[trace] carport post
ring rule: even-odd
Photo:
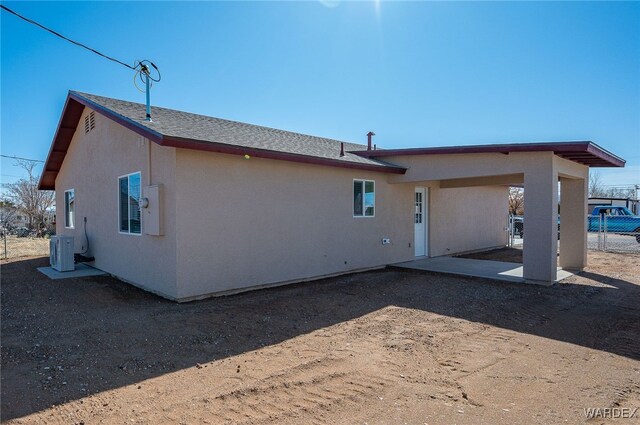
[[[524,174],[524,185],[525,207],[524,223],[525,233],[523,260],[523,276],[526,282],[544,284],[552,284],[557,278],[557,222],[558,200],[558,173],[553,158],[553,152],[530,153],[531,160]]]
[[[573,179],[560,177],[561,191],[561,216],[560,247],[559,264],[562,268],[570,270],[581,270],[587,265],[587,196],[588,190],[587,179]]]

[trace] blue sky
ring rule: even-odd
[[[329,0],[302,2],[3,2],[6,6],[89,46],[131,64],[137,59],[150,59],[159,66],[164,79],[152,89],[152,104],[342,140],[365,143],[368,130],[376,131],[375,143],[384,148],[537,141],[592,140],[628,161],[625,170],[601,170],[606,184],[640,183],[640,3],[612,2],[525,3],[521,2],[345,2]],[[1,18],[1,154],[45,159],[68,89],[142,102],[145,96],[133,87],[133,72],[61,40],[2,11]],[[21,174],[11,160],[2,159],[1,182],[12,182]]]

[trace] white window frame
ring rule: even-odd
[[[75,229],[75,214],[76,210],[75,205],[75,190],[76,189],[72,188],[64,191],[64,227],[68,229]],[[73,201],[74,205],[73,214],[69,216],[69,205],[67,201],[67,193],[73,193]],[[70,221],[70,223],[67,222]]]
[[[120,180],[126,177],[128,182],[128,189],[130,186],[129,181],[129,177],[133,175],[140,174],[140,196],[142,196],[142,178],[141,171],[138,171],[123,175],[117,177],[117,212],[118,222],[117,220],[118,233],[124,235],[138,236],[142,236],[142,210],[140,216],[140,233],[132,233],[129,226],[129,232],[122,231],[120,227],[121,223],[121,219],[120,214],[121,213],[120,206]],[[128,209],[128,220],[130,220],[130,209]]]
[[[354,190],[355,182],[362,182],[362,215],[357,215],[353,214],[353,218],[375,218],[376,210],[376,187],[375,180],[354,178],[352,182],[352,192],[351,203],[352,213],[354,213],[353,209],[354,205]],[[367,182],[373,183],[373,192],[374,196],[373,205],[373,215],[366,215],[365,201],[366,187]]]

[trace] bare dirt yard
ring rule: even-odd
[[[1,407],[2,421],[12,424],[167,424],[228,423],[303,424],[592,424],[609,423],[608,419],[587,420],[584,408],[640,408],[640,256],[590,252],[590,268],[554,287],[539,287],[391,270],[364,273],[184,304],[171,303],[107,276],[51,281],[34,269],[47,264],[47,258],[2,261],[2,340]],[[640,412],[632,419],[614,419],[614,423],[639,423]]]

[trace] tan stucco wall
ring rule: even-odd
[[[178,210],[178,277],[181,297],[286,281],[299,280],[353,270],[375,267],[412,258],[413,236],[412,211],[413,188],[386,184],[386,174],[255,158],[248,159],[238,156],[179,150],[177,154]],[[353,218],[353,178],[376,180],[376,209],[374,218]],[[392,244],[382,245],[381,238],[391,238]]]
[[[144,288],[171,298],[176,296],[175,191],[175,149],[162,147],[151,142],[152,182],[165,184],[164,215],[165,236],[147,236],[122,235],[118,231],[118,176],[141,171],[142,187],[148,184],[149,175],[147,161],[149,142],[131,131],[96,113],[96,128],[86,135],[84,131],[84,116],[91,111],[86,107],[56,180],[57,234],[74,236],[76,252],[80,252],[85,241],[83,223],[83,217],[87,217],[87,232],[90,242],[89,255],[96,256],[94,266]],[[65,229],[64,224],[64,190],[75,188],[75,203],[76,217],[74,229]]]
[[[511,175],[530,172],[535,173],[546,165],[546,161],[553,161],[561,174],[567,177],[578,178],[583,178],[588,175],[588,167],[556,156],[551,152],[514,152],[509,154],[497,153],[457,154],[402,156],[391,156],[382,158],[389,162],[409,168],[405,174],[391,176],[390,181],[398,183],[448,179],[475,178],[486,176]]]
[[[378,173],[325,167],[262,159],[184,150],[177,150],[177,237],[179,298],[187,298],[212,293],[274,283],[301,280],[355,270],[381,266],[414,258],[413,198],[415,184],[388,184],[389,175]],[[430,222],[429,253],[433,256],[504,245],[506,240],[504,229],[507,211],[507,188],[498,186],[460,189],[439,189],[436,184],[430,183]],[[376,181],[376,216],[372,218],[353,218],[352,213],[352,179],[367,179]],[[381,238],[391,238],[392,244],[382,245]]]
[[[483,186],[470,188],[430,189],[430,205],[432,213],[430,217],[430,256],[438,256],[506,245],[507,235],[505,230],[508,212],[508,186]]]
[[[85,136],[83,126],[83,116],[56,181],[58,213],[58,233],[75,236],[77,253],[84,243],[82,218],[86,216],[91,249],[88,254],[96,257],[95,266],[136,285],[173,299],[193,299],[211,294],[285,282],[298,281],[351,271],[377,267],[414,258],[414,187],[429,186],[429,255],[436,256],[503,245],[506,239],[504,229],[507,206],[507,188],[503,186],[440,189],[437,181],[396,183],[396,176],[380,173],[264,159],[161,147],[142,138],[131,131],[96,114],[96,128]],[[141,171],[143,185],[164,184],[164,236],[123,235],[118,232],[118,176]],[[376,215],[372,218],[353,218],[352,213],[353,179],[375,180],[376,184]],[[76,192],[76,229],[64,229],[64,190],[71,188]],[[382,245],[382,238],[391,238],[391,245]],[[151,177],[147,153],[151,152]]]

